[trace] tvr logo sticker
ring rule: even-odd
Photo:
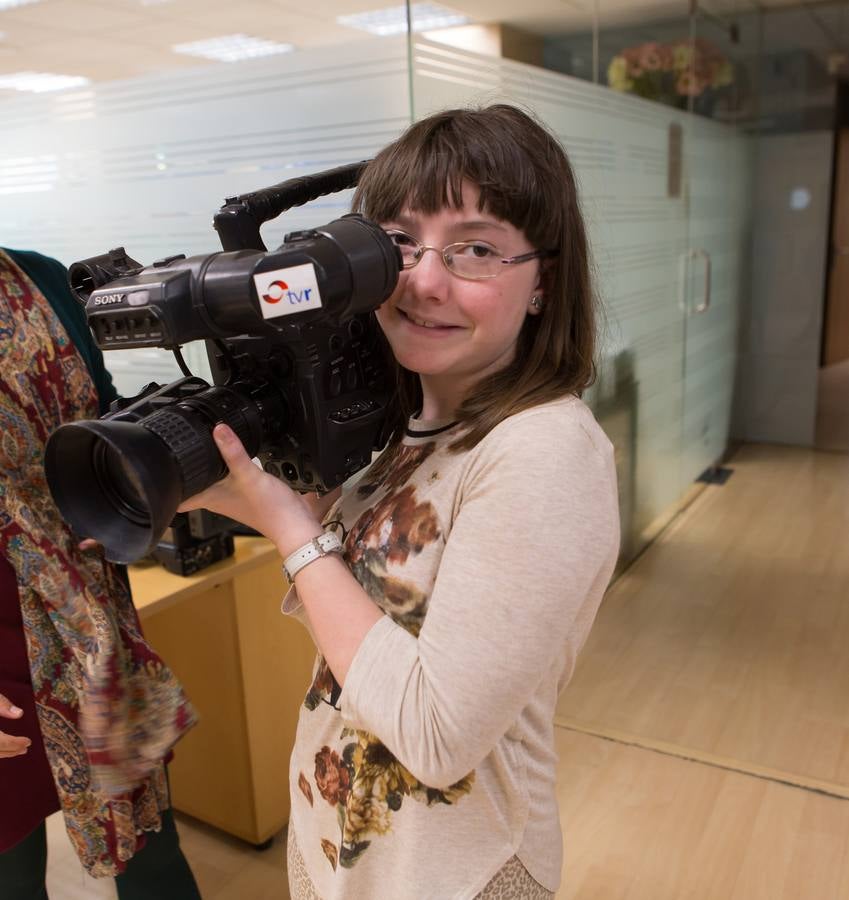
[[[282,300],[287,299],[289,304],[298,305],[309,301],[313,289],[308,287],[301,290],[292,290],[286,282],[281,280],[275,280],[269,285],[268,292],[261,298],[266,302],[272,304],[278,303]]]
[[[314,266],[310,263],[261,273],[253,276],[262,314],[264,319],[276,318],[310,309],[321,308],[322,302],[317,283]]]

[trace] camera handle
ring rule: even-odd
[[[214,226],[225,251],[245,249],[267,250],[260,234],[260,226],[292,207],[302,205],[319,197],[356,186],[362,172],[369,160],[363,161],[288,180],[254,192],[226,199],[225,203],[214,217]]]

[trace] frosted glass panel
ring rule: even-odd
[[[686,143],[686,167],[689,174],[690,205],[689,228],[690,247],[702,254],[690,261],[694,276],[689,280],[685,338],[685,389],[682,431],[682,479],[686,485],[722,456],[730,432],[732,406],[737,370],[741,307],[750,279],[748,244],[751,214],[752,146],[750,139],[729,132],[729,128],[699,117],[691,118]]]
[[[297,176],[369,157],[410,123],[406,39],[373,39],[232,65],[224,65],[97,85],[88,90],[14,99],[0,105],[4,136],[0,158],[0,245],[33,249],[56,257],[66,264],[123,245],[132,257],[145,265],[166,255],[207,253],[221,249],[211,219],[226,197],[259,189]],[[129,396],[150,380],[170,381],[181,374],[167,351],[111,351],[105,359],[122,393]],[[285,232],[322,224],[348,211],[349,191],[292,210],[263,228],[266,246],[279,246]],[[208,371],[202,342],[185,349],[192,370],[206,378]]]
[[[587,398],[617,447],[625,555],[635,552],[676,504],[691,479],[725,448],[728,435],[742,269],[741,245],[746,225],[748,143],[728,127],[700,119],[699,128],[690,128],[690,114],[526,64],[465,52],[418,39],[413,52],[413,105],[416,118],[442,107],[506,100],[531,109],[557,134],[569,154],[578,177],[597,270],[599,291],[606,311],[599,383]],[[689,311],[700,274],[686,265],[690,248],[690,204],[698,197],[699,214],[692,233],[713,256],[713,309],[693,325]],[[669,167],[676,142],[682,147],[679,177]],[[711,421],[710,440],[703,439],[704,418]]]

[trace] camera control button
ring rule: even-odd
[[[172,262],[186,258],[186,254],[176,254],[154,261],[152,264],[153,267],[164,267],[170,265]]]
[[[336,397],[342,392],[342,378],[340,372],[335,372],[331,374],[329,382],[329,388],[331,396]]]
[[[284,243],[316,238],[319,236],[317,231],[313,229],[306,229],[304,230],[299,230],[287,233],[284,238]]]

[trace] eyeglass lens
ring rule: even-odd
[[[503,269],[501,252],[485,242],[479,241],[458,242],[449,245],[441,251],[437,248],[424,246],[410,236],[399,232],[389,232],[390,236],[401,252],[404,268],[411,268],[419,262],[425,252],[432,250],[440,254],[447,268],[457,275],[473,278],[491,277],[500,273]]]

